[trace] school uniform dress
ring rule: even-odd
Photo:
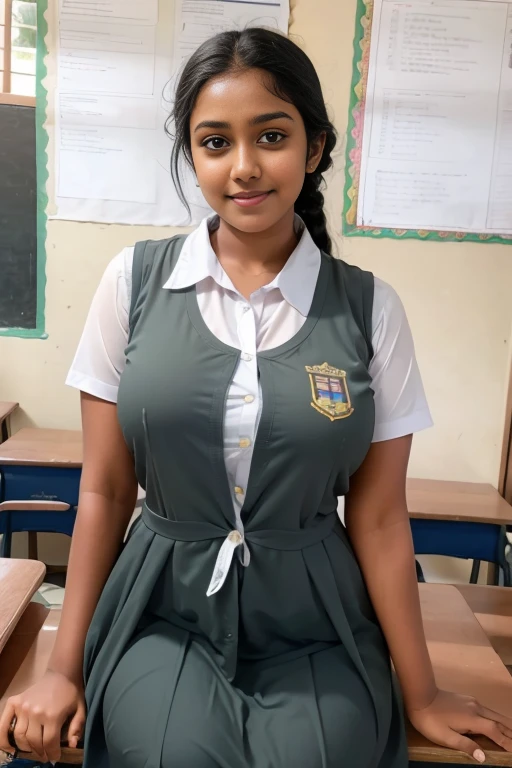
[[[146,495],[144,506],[101,596],[86,642],[85,673],[88,710],[84,768],[405,768],[408,763],[402,711],[392,676],[388,650],[345,530],[337,513],[337,499],[348,492],[351,479],[374,441],[392,439],[431,425],[405,312],[394,290],[372,275],[320,252],[298,218],[300,242],[281,273],[247,300],[238,293],[215,257],[208,234],[219,220],[211,216],[191,236],[141,244],[125,250],[109,265],[94,300],[67,383],[118,405],[119,420]]]

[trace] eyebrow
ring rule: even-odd
[[[281,111],[276,112],[266,113],[257,116],[250,121],[250,125],[258,125],[280,119],[287,119],[294,122],[293,118],[288,113]],[[204,128],[222,130],[227,130],[231,128],[231,124],[227,122],[221,121],[205,120],[198,124],[194,130],[196,132]]]

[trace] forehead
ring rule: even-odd
[[[284,111],[294,118],[300,118],[298,111],[293,105],[275,95],[269,87],[270,83],[269,76],[260,70],[253,69],[241,72],[226,73],[209,81],[201,90],[193,110],[191,118],[192,124],[208,119],[223,120],[232,123],[248,123],[258,114]]]

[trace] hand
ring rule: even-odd
[[[61,733],[66,721],[71,720],[68,730],[68,744],[75,749],[82,735],[85,722],[85,701],[83,689],[62,674],[48,671],[41,680],[23,693],[9,699],[0,721],[0,749],[11,754],[13,749],[9,742],[8,734],[11,723],[15,718],[14,739],[20,752],[32,752],[43,763],[50,762],[55,763],[59,761],[61,756]]]
[[[463,734],[477,734],[486,736],[508,752],[512,752],[512,719],[499,714],[480,705],[474,698],[439,690],[433,702],[425,709],[408,711],[409,718],[413,726],[423,735],[433,742],[468,754],[478,762],[485,763],[486,756],[476,742]]]

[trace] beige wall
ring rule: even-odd
[[[497,482],[500,458],[512,319],[512,250],[502,245],[444,244],[383,240],[337,238],[338,251],[345,259],[369,269],[394,285],[405,302],[416,341],[418,355],[436,427],[416,438],[411,468],[412,475],[441,478]],[[51,221],[48,228],[46,317],[47,341],[0,338],[0,399],[19,400],[24,410],[14,426],[29,424],[50,427],[75,428],[79,426],[78,395],[63,384],[92,294],[108,261],[124,246],[140,239],[168,236],[173,230],[90,225]],[[292,34],[305,48],[317,66],[333,116],[343,138],[347,122],[356,0],[293,0]],[[329,183],[328,206],[333,232],[340,229],[343,179],[341,150],[337,168]]]

